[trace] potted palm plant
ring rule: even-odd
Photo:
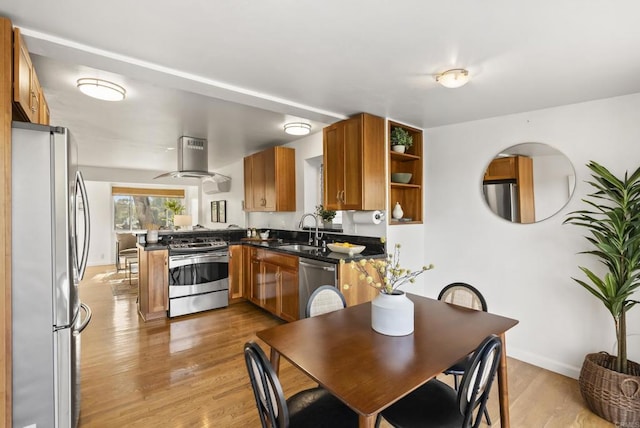
[[[598,415],[621,426],[632,426],[623,424],[640,422],[640,365],[627,359],[626,320],[627,312],[639,302],[631,298],[640,285],[640,167],[630,177],[627,172],[621,180],[603,166],[591,161],[586,165],[592,172],[593,180],[588,182],[596,190],[583,199],[588,208],[570,213],[564,222],[585,228],[589,233],[586,238],[593,248],[582,253],[594,255],[607,268],[602,276],[586,267],[580,267],[589,281],[573,278],[580,285],[603,303],[613,318],[617,341],[617,355],[613,356],[603,353],[588,354],[585,358],[579,378],[580,390],[589,407]]]

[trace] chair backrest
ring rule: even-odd
[[[116,233],[117,247],[118,251],[122,251],[127,249],[136,248],[137,239],[135,235],[130,233]]]
[[[305,317],[307,318],[345,308],[347,305],[343,294],[335,286],[327,285],[323,285],[316,289],[311,295],[308,300],[305,312]]]
[[[464,416],[464,420],[463,427],[471,427],[476,428],[480,425],[493,380],[496,374],[502,351],[502,343],[499,337],[492,335],[484,339],[473,355],[462,379],[460,388],[458,390],[458,402],[460,411]]]
[[[244,347],[245,360],[249,376],[260,418],[263,428],[286,428],[289,424],[289,415],[286,402],[282,388],[276,373],[261,348],[254,342],[247,342]]]
[[[442,289],[437,299],[445,302],[478,310],[487,311],[487,305],[485,300],[481,293],[474,287],[468,284],[460,282],[456,282],[448,285]]]

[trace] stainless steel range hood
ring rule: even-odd
[[[196,178],[213,177],[215,181],[222,182],[230,180],[231,178],[217,173],[208,171],[208,145],[206,139],[183,136],[178,139],[178,160],[177,171],[168,172],[153,178],[155,179],[167,177],[178,178]]]

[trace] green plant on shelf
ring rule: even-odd
[[[391,146],[399,145],[404,146],[408,149],[413,145],[413,136],[406,130],[402,128],[398,127],[393,127],[391,133],[390,138]]]

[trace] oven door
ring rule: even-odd
[[[220,251],[183,255],[172,255],[169,259],[169,298],[174,298],[224,290],[228,290],[228,251]]]

